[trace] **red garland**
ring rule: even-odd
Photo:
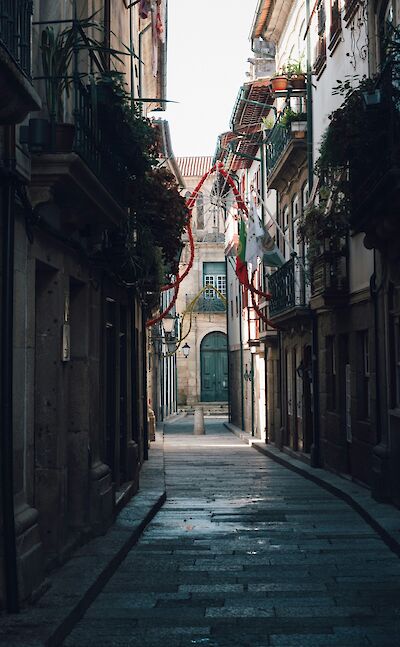
[[[231,188],[236,198],[238,208],[248,216],[248,209],[233,180],[224,168],[222,162],[219,162],[203,175],[203,176],[187,201],[188,217],[186,228],[189,237],[190,255],[189,262],[183,274],[177,276],[175,282],[169,284],[161,288],[162,292],[172,289],[174,289],[174,295],[171,301],[165,310],[158,316],[146,322],[146,327],[152,326],[159,322],[170,312],[177,300],[180,284],[192,268],[194,259],[194,244],[193,235],[191,227],[191,220],[193,208],[196,202],[198,193],[206,180],[212,173],[216,172],[221,174],[225,179]],[[247,272],[245,278],[239,276],[235,270],[238,280],[245,288],[251,292],[253,307],[258,316],[266,323],[276,329],[260,310],[255,302],[255,294],[269,300],[271,296],[270,294],[259,290],[253,285],[254,273],[253,273],[251,282],[249,282]]]

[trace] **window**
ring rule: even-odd
[[[324,66],[326,59],[326,16],[324,0],[322,0],[318,6],[317,15],[317,30],[318,36],[315,53],[315,58],[314,69],[317,74],[321,71]]]
[[[359,418],[363,420],[370,418],[370,366],[369,343],[369,336],[368,331],[362,331],[358,333],[358,345],[359,367],[359,378],[358,385],[359,383],[358,398],[358,410]]]
[[[225,262],[205,262],[203,265],[203,287],[212,286],[224,295],[226,295],[226,285]],[[204,292],[204,299],[215,299],[219,298],[217,292],[213,289],[206,289]]]
[[[335,340],[334,336],[326,336],[326,367],[327,389],[327,409],[331,411],[336,410],[336,373],[337,375],[336,357]]]
[[[341,29],[341,0],[330,0],[330,41],[334,41]]]
[[[292,245],[297,255],[300,255],[300,246],[298,240],[298,220],[300,213],[300,208],[299,197],[296,193],[292,200],[292,233],[293,239]]]
[[[282,226],[283,234],[282,239],[283,237],[282,245],[283,253],[285,260],[289,260],[290,256],[290,249],[289,242],[290,238],[289,223],[289,209],[287,206],[283,209],[282,216]]]

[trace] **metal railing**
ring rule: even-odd
[[[285,311],[297,307],[307,307],[307,296],[305,271],[302,264],[302,260],[294,256],[281,267],[268,277],[268,285],[271,295],[271,299],[269,303],[269,314],[272,317]]]
[[[290,128],[281,123],[285,113],[283,111],[279,116],[269,135],[266,146],[267,170],[267,178],[271,174],[288,143],[292,138],[292,134]]]
[[[107,134],[107,129],[103,128],[97,117],[96,99],[92,97],[90,90],[79,83],[74,90],[76,94],[76,106],[74,112],[75,134],[73,150],[81,156],[93,172],[114,195],[119,202],[123,202],[124,186],[127,175],[126,170],[121,160],[116,153],[119,144],[112,140]]]
[[[31,19],[33,11],[33,0],[0,0],[0,42],[7,50],[22,70],[30,77],[31,75]]]
[[[311,294],[314,296],[328,292],[334,292],[344,294],[348,292],[348,283],[347,260],[346,251],[339,251],[325,252],[318,257],[314,262],[311,274]]]
[[[209,296],[204,294],[198,298],[193,307],[193,312],[204,313],[211,313],[226,312],[226,303],[214,292]],[[192,302],[196,295],[186,295],[186,305],[188,305]]]

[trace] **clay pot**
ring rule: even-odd
[[[277,75],[279,76],[272,77],[270,82],[271,82],[272,91],[274,92],[279,91],[283,91],[287,89],[288,87],[288,79],[286,76],[282,75]]]
[[[297,74],[299,75],[294,75],[290,77],[290,83],[293,89],[304,89],[306,85],[305,75],[303,74]]]

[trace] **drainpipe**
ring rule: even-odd
[[[1,410],[0,417],[2,430],[0,443],[1,451],[1,462],[4,550],[4,571],[6,591],[6,606],[9,613],[19,613],[19,598],[16,547],[13,475],[13,464],[14,460],[13,449],[13,338],[14,263],[15,201],[14,173],[15,163],[13,156],[15,131],[13,126],[5,126],[4,131],[5,147],[4,166],[5,180],[3,184],[2,207],[3,232],[2,259],[2,303],[1,326]]]
[[[227,340],[227,354],[228,360],[227,364],[228,374],[228,419],[230,423],[232,421],[231,416],[231,406],[230,389],[231,385],[230,372],[230,346],[229,323],[229,292],[228,269],[228,260],[225,255],[225,265],[226,287],[226,318]],[[226,220],[226,211],[225,213],[225,222]]]
[[[245,428],[244,409],[244,384],[243,361],[243,345],[242,322],[242,304],[241,285],[239,282],[239,299],[238,297],[239,305],[239,332],[240,354],[240,369],[241,387],[240,391],[241,397],[241,428],[244,432]]]
[[[320,463],[320,422],[319,377],[319,359],[318,352],[319,348],[318,333],[318,317],[315,311],[312,314],[312,374],[313,396],[313,439],[311,447],[311,466],[318,467]],[[310,29],[308,29],[306,42],[307,58],[307,93],[306,97],[307,113],[307,149],[308,171],[308,178],[309,196],[311,193],[314,181],[313,156],[313,118],[312,85],[311,52]],[[310,18],[310,0],[306,0],[306,24],[309,24]]]
[[[143,454],[144,460],[148,460],[148,415],[147,392],[147,347],[146,339],[147,341],[146,319],[143,310],[142,312],[142,355],[141,359],[142,363],[142,392],[141,396],[143,411],[143,441],[144,445],[143,450]]]
[[[253,438],[255,434],[254,418],[255,408],[254,380],[254,354],[255,353],[251,352],[251,365],[250,369],[251,377],[251,432]]]

